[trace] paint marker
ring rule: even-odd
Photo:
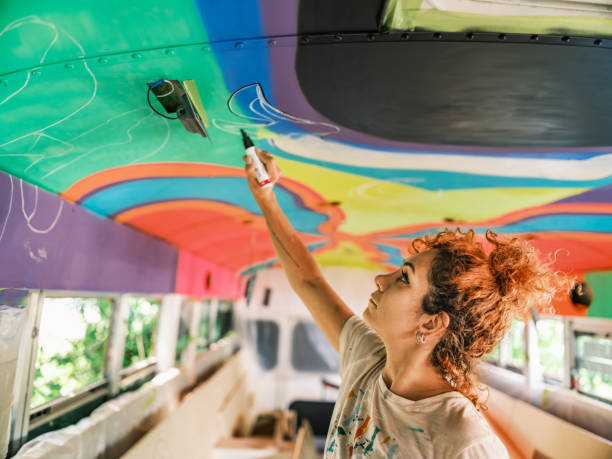
[[[272,182],[263,163],[262,163],[257,154],[253,143],[251,139],[244,130],[240,129],[244,145],[249,162],[253,162],[255,168],[256,178],[259,184],[262,188],[266,188],[272,186]]]

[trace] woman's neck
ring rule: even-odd
[[[426,349],[415,348],[411,349],[406,349],[399,353],[402,357],[397,359],[395,354],[387,349],[387,359],[382,372],[383,379],[390,391],[404,398],[414,401],[423,399],[454,390],[451,386],[442,376],[429,360],[429,354]]]

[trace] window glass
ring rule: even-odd
[[[525,328],[523,320],[513,320],[509,333],[510,345],[510,351],[511,349],[508,365],[522,371],[525,365],[525,340],[524,338]]]
[[[500,345],[499,342],[489,354],[485,356],[485,360],[489,362],[495,362],[495,363],[499,362],[500,358]]]
[[[252,274],[249,278],[246,283],[244,295],[245,297],[247,307],[248,306],[251,300],[256,278],[256,275]]]
[[[153,355],[155,332],[159,315],[160,303],[158,300],[152,300],[140,297],[131,297],[129,304],[129,312],[123,362],[122,367],[125,368],[139,361],[144,360]]]
[[[337,372],[339,369],[339,355],[325,337],[317,325],[312,322],[300,322],[294,327],[292,341],[292,365],[297,370],[304,371],[327,372]]]
[[[255,348],[259,365],[264,369],[269,370],[275,367],[277,363],[278,354],[279,332],[279,325],[273,321],[257,320],[250,320],[246,322],[247,328],[247,339]]]
[[[564,369],[564,328],[562,320],[550,319],[539,319],[536,326],[540,359],[545,377],[554,379],[559,381],[563,381]]]
[[[576,355],[576,376],[579,390],[583,392],[603,399],[612,402],[612,339],[596,337],[585,334],[576,333],[575,337]]]
[[[197,352],[199,353],[205,350],[209,347],[210,341],[210,309],[209,302],[205,301],[202,306],[199,324],[198,328],[197,343]]]
[[[0,288],[0,407],[0,412],[4,412],[8,416],[8,408],[10,407],[13,394],[15,372],[20,352],[22,335],[25,325],[28,309],[28,291],[24,290]],[[0,419],[6,419],[6,425],[0,420],[1,429],[8,425],[8,419],[0,413]]]
[[[175,356],[175,363],[176,365],[180,364],[182,352],[186,349],[189,343],[190,339],[190,335],[189,330],[190,326],[189,321],[191,308],[185,307],[181,307],[181,311],[179,323],[179,329],[177,339],[176,349]]]
[[[31,400],[31,407],[35,407],[59,397],[68,395],[94,382],[104,379],[104,369],[105,351],[113,303],[111,299],[85,298],[45,298],[43,305],[39,333],[39,347],[36,364],[36,369]]]
[[[230,331],[234,330],[233,315],[233,301],[229,300],[219,300],[219,304],[216,319],[214,330],[212,338],[214,342],[226,336]]]
[[[28,299],[28,290],[0,288],[0,351],[2,354],[0,357],[0,363],[5,363],[11,360],[16,360],[18,355],[20,335],[21,328],[25,322]],[[0,377],[0,391],[2,388],[2,381]]]

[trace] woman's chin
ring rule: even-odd
[[[363,314],[363,318],[366,324],[372,327],[371,318],[371,313],[370,308],[373,306],[369,305],[368,306],[364,311]]]

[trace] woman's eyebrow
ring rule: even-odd
[[[402,266],[408,266],[412,269],[413,273],[414,275],[415,273],[415,269],[414,265],[410,262],[409,261],[405,261]]]

